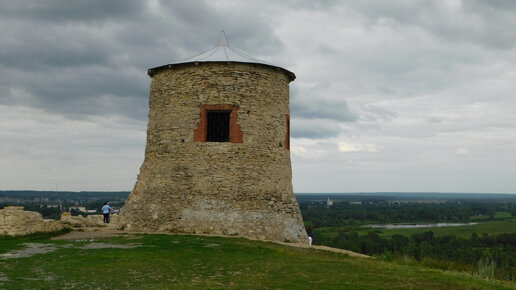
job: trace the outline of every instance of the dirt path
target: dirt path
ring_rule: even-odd
[[[362,254],[347,250],[329,247],[327,246],[312,245],[312,246],[306,244],[296,243],[289,243],[271,241],[275,243],[293,247],[304,248],[310,248],[318,250],[328,251],[332,252],[345,254],[350,256],[364,258],[370,258],[374,259],[374,257]]]
[[[123,234],[127,234],[127,232],[120,231],[112,229],[106,230],[99,230],[97,228],[93,229],[87,229],[83,231],[73,231],[60,236],[52,237],[51,240],[64,240],[83,241],[99,239],[113,237]]]
[[[134,234],[141,234],[145,233],[150,234],[160,234],[181,235],[183,234],[169,233],[143,232],[132,232],[117,230],[111,227],[104,227],[100,228],[86,228],[82,231],[73,231],[63,235],[54,237],[53,236],[52,240],[85,240],[92,240],[113,237],[121,235]],[[332,252],[345,254],[350,256],[364,258],[374,258],[370,256],[354,252],[347,250],[335,248],[324,246],[313,245],[311,246],[306,244],[298,243],[289,243],[273,241],[268,241],[274,243],[292,247],[303,248],[310,248],[318,250],[328,251]],[[202,236],[211,236],[229,238],[240,238],[235,236],[226,236],[207,234],[202,234]]]

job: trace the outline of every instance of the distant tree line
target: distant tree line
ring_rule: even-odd
[[[299,203],[304,221],[310,221],[313,226],[318,227],[338,227],[371,223],[406,223],[429,222],[469,222],[471,217],[476,216],[483,216],[479,220],[494,220],[497,211],[511,212],[512,216],[516,216],[516,202],[485,202],[449,202],[437,204],[413,203],[407,203],[403,204],[383,202],[374,202],[359,204],[351,204],[347,202],[342,202],[336,203],[328,208],[323,203],[313,202],[305,202]]]
[[[10,190],[6,191],[0,191],[0,209],[9,206],[23,206],[24,210],[40,212],[44,219],[60,219],[62,213],[70,211],[73,216],[80,215],[85,216],[88,214],[72,208],[78,206],[83,206],[88,210],[96,210],[95,214],[99,214],[104,202],[108,200],[113,208],[121,208],[124,204],[130,192],[91,192],[83,191],[79,192],[57,191],[42,191],[20,190]]]
[[[69,204],[83,206],[90,203],[102,203],[105,201],[109,201],[113,203],[123,204],[129,195],[129,192],[64,192],[36,191],[25,191],[0,191],[0,203],[8,203],[12,205],[27,204],[31,203],[34,204],[39,204],[58,205],[65,206]]]
[[[26,199],[28,200],[36,198],[63,199],[77,200],[100,199],[109,199],[107,200],[124,199],[124,200],[128,197],[129,193],[128,191],[113,192],[107,191],[94,191],[96,192],[84,191],[75,192],[67,191],[43,191],[21,190],[5,190],[0,192],[0,197],[8,197]]]
[[[447,235],[435,237],[433,231],[428,231],[408,236],[396,234],[390,237],[381,237],[375,232],[370,232],[366,235],[360,235],[356,232],[342,232],[334,238],[317,237],[315,243],[349,250],[366,254],[391,258],[395,257],[400,258],[409,257],[444,269],[455,268],[474,272],[478,271],[478,264],[486,261],[496,269],[492,274],[496,279],[516,280],[516,233],[509,233],[494,235],[485,234],[480,236],[475,233],[469,239],[456,237],[452,235]]]
[[[516,217],[516,202],[510,201],[449,201],[445,203],[395,203],[384,201],[372,201],[359,204],[351,204],[347,202],[339,202],[328,208],[324,202],[301,202],[300,206],[303,218],[307,224],[314,226],[316,235],[313,244],[325,245],[349,250],[390,260],[402,261],[406,259],[411,259],[435,267],[446,269],[454,269],[480,273],[485,276],[500,279],[516,280],[516,229],[508,233],[493,235],[473,233],[469,238],[456,237],[455,235],[441,235],[437,236],[431,231],[409,235],[396,234],[386,237],[380,236],[381,231],[371,230],[364,234],[358,234],[365,231],[362,225],[369,224],[398,223],[466,222],[473,220],[478,221],[488,221],[497,220],[497,212],[510,213],[510,217]],[[317,228],[328,228],[334,228],[333,235],[317,235]]]
[[[30,203],[0,203],[0,210],[7,206],[21,206],[27,211],[33,211],[41,213],[44,219],[52,219],[59,220],[63,212],[70,212],[72,216],[77,216],[79,215],[86,216],[89,214],[80,211],[74,208],[74,207],[78,206],[74,203],[70,202],[65,202],[61,205],[56,207],[44,204]],[[84,203],[79,206],[84,206],[88,210],[96,210],[95,214],[100,214],[103,205],[103,201],[94,201],[92,202]],[[120,208],[125,203],[116,201],[114,202],[110,202],[111,206],[115,208]]]

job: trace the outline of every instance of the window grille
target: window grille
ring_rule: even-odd
[[[230,111],[207,111],[207,135],[206,142],[230,142]]]

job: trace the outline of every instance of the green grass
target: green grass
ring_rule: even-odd
[[[391,289],[395,288],[416,289],[501,289],[516,288],[516,284],[508,282],[486,281],[470,275],[453,272],[445,272],[416,265],[406,265],[370,259],[355,258],[331,252],[292,247],[238,238],[229,238],[171,235],[139,235],[113,238],[95,241],[52,241],[41,238],[28,238],[12,239],[6,244],[0,239],[0,253],[11,251],[27,241],[54,245],[58,250],[25,258],[7,259],[0,258],[0,288],[13,289],[54,289],[58,288],[97,289],[115,288],[138,289],[228,288],[251,289],[277,288],[286,289]],[[82,248],[98,242],[120,245],[138,245],[134,248],[110,248],[88,249]]]
[[[340,231],[344,231],[345,228],[338,228],[326,227],[316,228],[317,232],[317,235],[322,237],[329,238],[336,238],[338,235]]]
[[[508,219],[512,218],[512,214],[509,212],[496,212],[494,216],[495,219]]]

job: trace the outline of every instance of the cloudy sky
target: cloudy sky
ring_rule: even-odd
[[[333,1],[294,0],[282,1],[225,1],[93,0],[83,1],[48,0],[0,1],[0,189],[71,190],[132,190],[144,156],[150,79],[146,73],[148,68],[181,61],[216,46],[219,33],[224,28],[232,46],[258,58],[293,71],[298,77],[291,85],[292,149],[294,192],[352,192],[395,191],[516,193],[516,1],[509,0]]]

